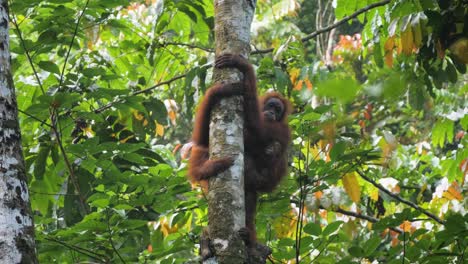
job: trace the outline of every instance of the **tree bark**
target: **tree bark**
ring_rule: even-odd
[[[16,98],[12,79],[10,62],[9,41],[9,23],[8,4],[7,0],[0,0],[0,263],[38,263],[35,250],[34,227],[27,186],[27,180],[21,144],[20,130],[18,120],[18,112]]]
[[[211,116],[210,133],[210,156],[214,158],[227,156],[235,158],[234,165],[227,171],[209,180],[208,204],[209,208],[209,235],[215,258],[208,259],[205,263],[245,263],[247,259],[245,246],[238,232],[241,228],[245,227],[244,180],[243,110],[241,97],[225,98],[220,102],[219,106],[214,108]],[[216,56],[227,53],[241,54],[247,57],[250,51],[250,27],[254,13],[256,0],[215,0],[215,22]],[[224,82],[231,83],[241,81],[242,75],[235,69],[226,69],[220,70],[214,69],[214,82]]]

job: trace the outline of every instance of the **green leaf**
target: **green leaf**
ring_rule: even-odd
[[[109,204],[109,199],[96,199],[91,202],[92,205],[99,208],[106,208]]]
[[[400,97],[405,93],[407,89],[406,84],[406,80],[403,79],[400,75],[394,74],[382,82],[383,88],[383,95],[385,99],[395,100],[396,99]]]
[[[453,83],[456,83],[458,79],[457,69],[456,69],[454,65],[451,61],[447,60],[447,66],[446,71],[448,78],[449,81]]]
[[[374,49],[373,56],[374,60],[378,67],[382,68],[384,65],[384,61],[383,57],[381,44],[380,42],[376,42],[375,44],[374,42]]]
[[[448,217],[445,226],[448,232],[453,235],[466,234],[467,234],[468,228],[468,220],[464,218],[461,214],[453,214]]]
[[[360,87],[357,82],[353,79],[347,78],[342,79],[332,79],[321,83],[316,87],[316,91],[318,95],[325,96],[331,98],[337,99],[340,103],[348,103],[354,99]]]
[[[45,44],[55,44],[53,43],[57,41],[57,32],[53,30],[47,30],[40,34],[40,35],[38,39],[38,43]]]
[[[417,110],[421,110],[423,107],[426,100],[427,91],[426,90],[422,84],[423,83],[415,82],[417,83],[410,82],[409,95],[409,100],[410,104],[413,108]]]
[[[302,121],[316,121],[320,119],[322,115],[318,113],[313,112],[309,112],[304,115],[303,114]]]
[[[135,229],[144,226],[148,224],[148,222],[144,220],[125,220],[127,221],[123,221],[120,225],[119,223],[119,228],[126,228]]]
[[[322,233],[323,236],[326,237],[333,233],[339,229],[343,223],[343,221],[336,221],[331,223],[326,226]]]
[[[338,160],[340,156],[344,154],[347,146],[347,143],[344,141],[338,141],[333,147],[331,151],[330,152],[330,157],[332,161]]]
[[[453,141],[454,131],[454,125],[453,121],[446,119],[442,120],[440,120],[436,122],[432,130],[432,143],[434,146],[443,147],[446,141],[450,143]]]
[[[304,229],[304,232],[315,236],[319,236],[322,232],[321,228],[319,224],[313,223],[311,222],[304,226],[303,231]]]
[[[122,155],[122,158],[128,161],[138,164],[143,160],[143,157],[135,153],[126,153]]]
[[[364,251],[361,247],[357,246],[353,246],[349,248],[348,251],[352,256],[357,257],[363,257],[365,256]]]
[[[358,2],[358,0],[338,0],[336,6],[335,11],[335,15],[337,19],[340,19],[347,15],[351,14],[352,13],[356,10]]]
[[[59,74],[60,74],[60,71],[58,66],[54,63],[50,61],[40,61],[38,64],[39,67],[44,70],[48,72]]]
[[[464,130],[468,130],[468,115],[465,114],[460,120],[460,123],[462,127]]]
[[[365,256],[370,256],[378,247],[382,241],[381,237],[378,235],[374,235],[368,240],[364,243],[363,247]]]
[[[154,120],[155,120],[160,124],[167,124],[168,113],[166,108],[163,102],[157,99],[154,99],[143,102],[144,106],[150,115],[150,117]]]
[[[49,144],[40,144],[39,152],[38,152],[34,165],[34,175],[37,180],[42,180],[45,172],[47,163],[47,159],[49,155],[50,149],[51,149]]]

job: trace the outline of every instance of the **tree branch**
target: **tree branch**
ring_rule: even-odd
[[[172,78],[166,81],[161,82],[152,86],[148,88],[131,93],[130,96],[132,96],[140,94],[149,92],[160,86],[164,85],[169,84],[175,81],[183,78],[186,77],[187,73],[186,73],[179,75]],[[126,98],[119,98],[99,108],[94,111],[96,113],[100,113],[108,109],[114,105],[116,103],[122,102]]]
[[[341,25],[350,20],[355,18],[361,14],[366,12],[377,7],[379,7],[387,4],[391,2],[391,0],[384,0],[379,2],[371,4],[363,8],[358,10],[352,14],[347,16],[340,20],[326,27],[320,29],[313,32],[301,39],[302,42],[305,42],[321,34],[329,31]],[[260,54],[273,52],[274,48],[268,48],[270,49],[258,50],[254,51],[250,54]]]
[[[84,248],[78,246],[72,245],[70,245],[64,242],[54,238],[50,237],[45,237],[44,239],[49,241],[57,243],[71,250],[75,251],[79,253],[87,256],[93,259],[102,263],[108,263],[107,259],[106,261],[106,256],[99,254]]]
[[[87,0],[83,9],[81,13],[78,18],[74,31],[73,36],[72,34],[72,39],[70,43],[69,48],[66,55],[63,66],[62,71],[60,76],[59,87],[59,88],[62,86],[64,74],[65,74],[65,70],[67,63],[68,59],[70,55],[75,38],[78,32],[78,30],[81,19],[83,16],[88,6],[89,2],[89,0]]]
[[[24,111],[20,109],[18,109],[18,113],[19,112],[39,122],[40,122],[41,127],[43,125],[44,125],[50,128],[52,128],[52,126],[45,121],[47,120],[42,120],[35,116]]]
[[[426,210],[422,208],[418,205],[414,203],[404,199],[388,190],[384,187],[368,177],[361,171],[360,170],[356,170],[359,175],[365,180],[373,185],[383,192],[385,193],[394,199],[411,207],[419,211],[427,216],[440,224],[445,224],[445,222],[433,214]]]
[[[45,94],[45,90],[44,89],[41,81],[36,70],[30,54],[28,49],[27,48],[20,29],[15,16],[13,14],[11,20],[15,26],[21,45],[23,49],[24,50],[29,63],[31,66],[35,77],[37,81],[42,94]]]
[[[208,52],[214,52],[214,49],[200,46],[197,46],[193,44],[184,43],[174,42],[164,42],[160,45],[164,47],[172,45],[173,46],[182,46],[187,47],[193,49],[199,49]]]
[[[64,159],[65,164],[70,175],[70,179],[75,189],[75,192],[79,195],[80,205],[83,212],[87,212],[87,209],[84,198],[80,192],[79,185],[70,162],[66,154],[61,137],[61,133],[57,127],[58,114],[55,108],[49,107],[49,114],[51,122],[49,126],[55,135],[57,143],[59,146],[60,151]],[[26,54],[28,61],[31,66],[36,79],[41,90],[43,94],[45,94],[45,90],[40,79],[36,70],[33,62],[22,35],[15,17],[12,15],[12,21],[17,31],[19,39]],[[59,88],[62,82],[65,68],[75,37],[76,37],[80,19],[84,14],[84,12],[88,6],[89,0],[87,0],[86,4],[77,22],[74,33],[64,64],[59,84]],[[41,122],[41,124],[47,124],[43,121],[29,115],[23,111],[21,112]]]
[[[112,231],[110,227],[109,219],[110,219],[109,213],[109,209],[107,207],[106,210],[106,217],[107,227],[109,234],[109,242],[114,252],[116,252],[116,253],[119,258],[121,262],[125,264],[126,262],[122,257],[117,249],[114,244],[112,237]]]
[[[335,212],[361,219],[366,220],[373,223],[377,223],[379,220],[379,219],[369,216],[357,213],[350,211],[345,210],[341,208],[336,208],[338,209],[332,210]],[[400,234],[404,232],[401,229],[397,228],[389,227],[389,229]]]

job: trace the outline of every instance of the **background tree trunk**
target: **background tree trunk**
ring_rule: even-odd
[[[238,233],[239,229],[245,227],[244,180],[243,110],[241,97],[226,98],[213,110],[210,128],[210,154],[213,158],[230,156],[235,158],[235,162],[231,169],[210,180],[208,197],[209,203],[209,234],[218,263],[244,263],[246,259],[246,253],[244,244]],[[253,18],[256,0],[215,0],[215,22],[216,56],[226,53],[242,54],[247,57],[250,51],[250,26]],[[235,69],[225,69],[221,70],[215,69],[214,74],[214,82],[224,81],[229,83],[241,81],[242,75]]]
[[[20,131],[17,117],[18,117],[17,103],[11,74],[9,44],[9,25],[8,2],[5,0],[0,0],[0,112],[0,263],[37,263],[34,235],[34,227],[32,213],[29,201],[29,195],[27,187],[27,180],[22,152]]]

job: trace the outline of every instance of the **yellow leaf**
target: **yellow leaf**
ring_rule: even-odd
[[[405,232],[410,232],[411,230],[411,222],[410,222],[406,220],[400,225],[400,228]]]
[[[140,121],[143,120],[144,116],[144,115],[137,111],[133,111],[133,116],[134,114],[135,119]]]
[[[392,52],[395,46],[395,38],[393,37],[391,37],[387,39],[384,45],[384,49],[385,53],[390,52]]]
[[[277,236],[280,238],[287,237],[291,237],[295,235],[296,228],[295,227],[297,223],[297,214],[292,211],[294,210],[290,210],[286,215],[282,217],[278,217],[273,220],[273,227]]]
[[[295,84],[300,73],[300,69],[296,68],[292,68],[289,72],[290,79],[292,84]]]
[[[444,197],[450,200],[459,200],[459,201],[463,200],[463,199],[460,188],[457,182],[453,182],[452,184],[443,194]]]
[[[306,87],[310,90],[313,88],[313,84],[311,82],[307,77],[305,80]]]
[[[342,178],[342,182],[345,190],[348,195],[353,202],[357,203],[360,201],[361,191],[359,183],[355,173],[348,173]]]
[[[168,113],[169,119],[173,122],[175,121],[177,116],[175,111],[169,111]]]
[[[300,91],[302,89],[303,81],[304,80],[299,80],[296,84],[293,89],[296,90]]]
[[[90,138],[94,137],[95,133],[90,126],[86,126],[88,127],[82,129],[82,130],[86,135],[89,139]]]
[[[178,225],[179,224],[172,225],[167,217],[163,217],[160,221],[160,227],[164,237],[168,236],[170,234],[177,232],[179,228]]]
[[[387,39],[384,45],[384,50],[385,64],[389,67],[391,68],[393,65],[393,52],[395,45],[395,38],[393,37],[391,37]]]
[[[412,26],[412,31],[414,38],[414,43],[415,47],[419,48],[421,46],[422,42],[422,37],[423,39],[421,25],[422,24],[418,23]]]
[[[402,52],[406,55],[411,55],[414,45],[414,37],[410,27],[408,29],[401,33],[401,39]]]
[[[130,139],[135,137],[132,135],[130,136],[129,136],[118,141],[121,143],[125,143]]]
[[[156,135],[161,136],[161,138],[164,134],[164,126],[163,126],[160,124],[156,122],[155,121],[156,125]]]
[[[328,122],[324,124],[322,128],[324,136],[327,140],[332,141],[334,140],[336,133],[336,124],[333,122]]]
[[[379,194],[379,190],[376,188],[374,188],[370,191],[369,196],[373,201],[378,201]]]

